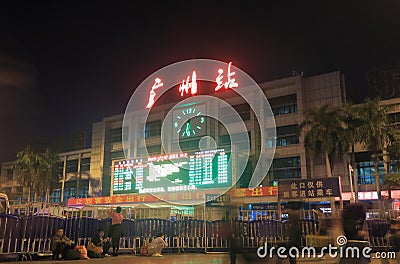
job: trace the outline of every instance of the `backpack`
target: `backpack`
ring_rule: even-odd
[[[63,258],[66,260],[77,260],[81,259],[81,253],[78,251],[74,249],[65,249],[63,253]]]
[[[140,248],[140,255],[145,256],[149,255],[148,254],[148,246],[146,245],[142,245]]]

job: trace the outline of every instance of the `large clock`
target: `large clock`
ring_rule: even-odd
[[[173,129],[175,134],[174,138],[185,139],[202,136],[206,135],[206,126],[205,105],[194,105],[183,108],[174,111],[173,120]]]

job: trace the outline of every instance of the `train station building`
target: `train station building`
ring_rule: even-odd
[[[265,170],[265,176],[258,188],[251,190],[247,188],[258,158],[261,145],[260,130],[257,118],[251,106],[232,89],[210,94],[226,101],[239,115],[245,125],[250,145],[248,161],[241,175],[237,175],[236,164],[227,162],[240,150],[240,146],[232,149],[229,134],[225,127],[215,119],[206,117],[207,111],[214,108],[212,103],[194,102],[172,109],[177,102],[161,100],[153,106],[145,123],[140,120],[141,112],[137,112],[137,120],[132,121],[133,127],[124,127],[124,114],[106,117],[92,125],[91,146],[83,149],[60,153],[60,161],[58,165],[59,183],[51,192],[51,202],[60,202],[71,205],[85,205],[126,204],[146,202],[157,202],[156,198],[146,193],[158,193],[158,198],[178,201],[196,199],[212,194],[214,189],[233,187],[229,192],[233,200],[247,208],[249,204],[263,208],[268,208],[268,204],[277,202],[277,181],[284,179],[314,179],[327,178],[324,159],[306,152],[303,135],[299,134],[299,125],[303,122],[305,110],[327,105],[339,106],[346,102],[346,91],[345,78],[341,72],[337,71],[308,77],[299,74],[259,84],[269,102],[276,126],[275,153],[269,170]],[[355,171],[361,199],[369,200],[376,198],[374,179],[373,164],[366,152],[361,146],[357,146],[357,167]],[[13,170],[13,161],[2,163],[1,172],[0,190],[7,193],[11,198],[21,198],[26,191],[16,183],[17,172]],[[340,179],[344,200],[349,199],[350,185],[348,156],[335,158],[332,176]],[[396,106],[394,112],[390,114],[395,123],[400,113],[399,98],[381,101]],[[173,131],[167,135],[172,137],[163,140],[168,144],[162,144],[162,125],[167,122]],[[190,169],[174,169],[174,163],[179,163],[185,158]],[[232,115],[231,111],[220,108],[218,112],[219,117]],[[184,115],[188,115],[192,123],[179,124],[179,119]],[[154,170],[164,170],[164,179],[153,175]],[[178,144],[182,154],[174,155],[174,144]],[[207,173],[203,168],[207,163],[212,167]],[[395,191],[392,198],[399,198],[400,194]],[[390,168],[397,170],[397,162]],[[212,158],[206,154],[213,150]],[[146,150],[149,156],[143,159]],[[272,142],[262,142],[267,146]],[[169,185],[168,181],[176,184]]]

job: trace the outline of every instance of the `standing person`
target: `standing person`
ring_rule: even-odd
[[[231,264],[236,264],[236,258],[238,251],[239,247],[238,246],[238,240],[235,234],[231,234],[228,239],[229,243],[229,248],[230,258]]]
[[[289,240],[288,249],[292,248],[290,247],[295,247],[300,250],[300,249],[302,245],[302,233],[301,222],[300,211],[297,204],[293,205],[291,205],[288,210],[287,209],[289,219],[288,220],[288,230]],[[296,264],[296,257],[291,257],[293,256],[289,255],[289,260],[290,264]]]
[[[113,252],[113,256],[118,256],[119,247],[120,241],[120,239],[122,235],[122,229],[121,225],[123,220],[123,216],[121,213],[122,209],[119,205],[114,213],[113,210],[113,206],[109,209],[108,213],[112,220],[112,223],[108,236],[111,237]]]
[[[361,204],[357,203],[347,204],[343,209],[342,216],[342,220],[343,230],[348,241],[349,240],[363,240],[363,241],[367,240],[368,233],[365,229],[364,223],[366,218],[366,211],[365,207]]]
[[[162,255],[161,256],[162,249],[168,245],[167,241],[165,241],[165,235],[162,233],[160,233],[156,238],[152,240],[152,241],[148,247],[148,254],[152,255],[153,256],[161,257]]]
[[[364,252],[365,247],[369,247],[368,237],[368,233],[366,230],[366,225],[365,221],[366,217],[366,210],[362,203],[352,203],[347,205],[343,208],[342,217],[342,223],[343,229],[347,242],[343,246],[343,252],[348,252],[347,248],[358,248],[358,252]],[[347,253],[340,257],[339,264],[365,264],[370,263],[370,259],[361,254],[359,258],[354,258]]]
[[[400,220],[391,220],[390,225],[389,236],[389,240],[390,244],[394,249],[395,251],[399,252],[400,250]]]

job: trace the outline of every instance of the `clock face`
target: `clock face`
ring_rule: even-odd
[[[181,138],[182,139],[196,137],[200,136],[204,136],[206,132],[206,118],[204,115],[205,109],[205,105],[195,106],[197,105],[189,107],[183,108],[175,112],[173,120],[173,128],[175,132],[177,138]]]

